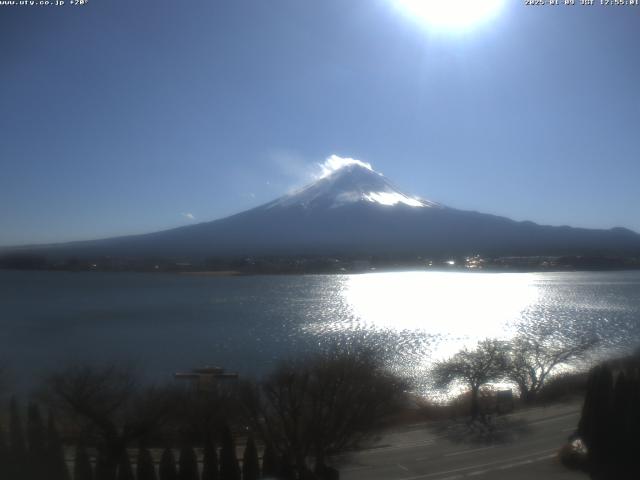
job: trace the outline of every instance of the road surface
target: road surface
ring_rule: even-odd
[[[342,480],[435,480],[476,479],[551,480],[588,480],[587,475],[567,470],[557,460],[557,452],[577,426],[581,404],[573,403],[531,409],[504,417],[498,421],[497,435],[508,436],[509,441],[469,441],[469,432],[460,425],[454,428],[448,423],[412,425],[384,434],[373,447],[339,459],[342,463],[340,470]]]

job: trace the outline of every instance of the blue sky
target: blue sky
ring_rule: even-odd
[[[4,47],[0,72],[0,245],[86,239],[145,232],[217,218],[261,204],[311,180],[320,163],[332,154],[357,158],[370,163],[407,192],[449,205],[548,224],[608,228],[621,225],[640,232],[640,136],[638,131],[640,116],[640,7],[525,7],[521,1],[509,1],[496,17],[465,31],[440,31],[400,12],[390,0],[252,0],[204,0],[170,1],[91,0],[85,7],[0,7],[0,38]]]

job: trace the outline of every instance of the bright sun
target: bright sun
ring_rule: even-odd
[[[436,29],[457,30],[463,30],[471,27],[496,15],[504,4],[505,0],[393,0],[397,7],[410,16]]]

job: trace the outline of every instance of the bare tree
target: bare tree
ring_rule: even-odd
[[[447,360],[435,363],[432,373],[436,386],[444,389],[454,383],[462,383],[470,388],[471,396],[471,417],[473,421],[479,416],[479,393],[482,386],[488,383],[501,380],[505,376],[506,358],[506,348],[505,343],[491,338],[478,342],[476,349],[470,350],[465,348]]]
[[[549,377],[558,367],[580,359],[596,344],[596,340],[589,337],[573,337],[560,331],[547,332],[543,329],[536,331],[528,331],[516,337],[510,344],[508,352],[506,370],[507,378],[516,384],[520,392],[520,398],[526,403],[532,403],[535,399]]]
[[[125,454],[127,445],[150,434],[164,422],[173,404],[172,398],[168,391],[155,387],[141,388],[135,377],[130,369],[109,366],[102,368],[91,367],[71,368],[59,373],[52,374],[48,379],[48,398],[55,408],[63,413],[67,419],[74,421],[84,434],[95,438],[101,456],[106,477],[114,478],[117,465],[121,458]]]
[[[308,458],[315,460],[316,468],[323,468],[326,456],[354,448],[369,436],[389,414],[395,412],[403,398],[407,385],[403,380],[384,370],[377,359],[369,352],[319,354],[298,362],[285,362],[261,385],[246,386],[245,404],[252,424],[262,436],[264,441],[292,459],[298,472],[306,470]]]

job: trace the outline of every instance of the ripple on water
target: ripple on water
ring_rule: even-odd
[[[215,363],[248,375],[266,373],[281,359],[320,349],[366,346],[380,351],[389,367],[420,380],[431,363],[487,337],[510,338],[520,325],[542,323],[557,330],[596,334],[611,348],[629,348],[640,340],[640,272],[556,273],[462,273],[408,272],[336,275],[228,277],[194,277],[174,275],[0,271],[0,350],[18,375],[41,374],[44,366],[86,361],[134,361],[153,377],[166,377],[176,370]]]

